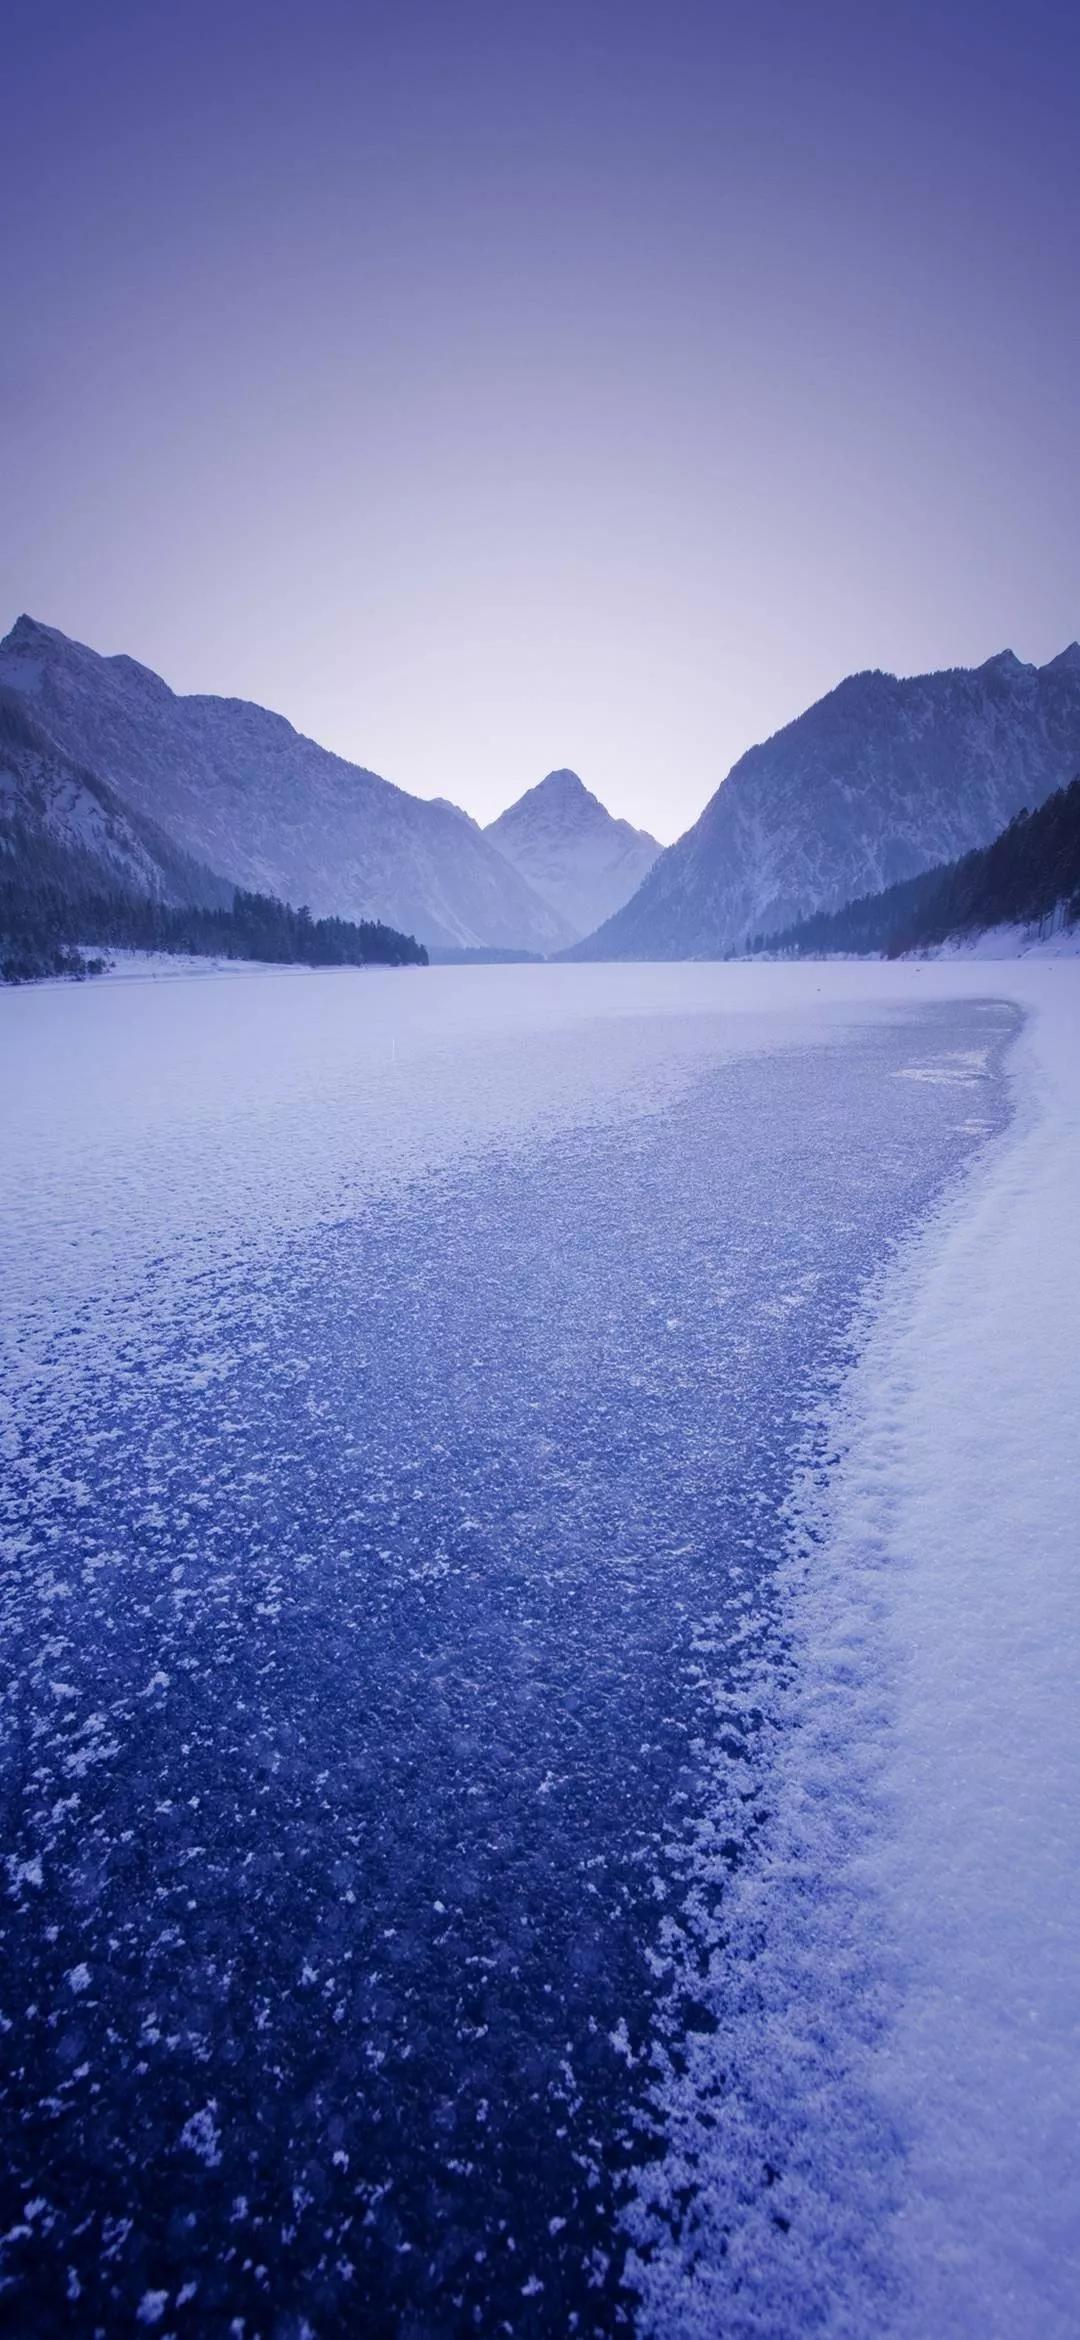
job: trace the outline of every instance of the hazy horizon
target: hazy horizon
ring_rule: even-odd
[[[0,583],[5,602],[107,652],[124,650],[185,691],[248,697],[414,794],[448,797],[486,823],[554,766],[569,765],[613,812],[669,841],[693,822],[735,759],[855,670],[977,665],[1006,644],[1041,665],[1080,631],[1080,485],[1075,458],[1078,20],[1041,0],[1019,34],[1004,7],[913,8],[891,23],[837,0],[810,16],[784,0],[758,10],[551,5],[540,14],[317,1],[302,21],[280,0],[150,13],[125,0],[91,14],[64,0],[45,15],[19,1],[8,20],[1,408],[12,450]]]

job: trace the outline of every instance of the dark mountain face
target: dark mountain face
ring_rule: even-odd
[[[563,923],[567,940],[585,935],[629,900],[662,850],[653,837],[612,816],[575,773],[565,768],[550,773],[486,828],[485,834]]]
[[[1056,791],[1032,812],[1020,812],[990,845],[830,913],[821,913],[774,936],[760,938],[765,956],[823,957],[838,953],[894,956],[1002,927],[1043,932],[1073,929],[1080,920],[1080,776],[1068,788]]]
[[[0,686],[0,864],[6,859],[29,884],[75,885],[83,892],[134,894],[165,905],[195,904],[209,908],[230,906],[234,888],[176,845],[163,830],[128,807],[98,775],[73,761],[28,714],[21,696]]]
[[[989,842],[1024,805],[1034,807],[1071,778],[1080,764],[1080,646],[1074,644],[1042,668],[1023,664],[1008,650],[974,670],[958,669],[903,680],[877,671],[853,676],[768,741],[742,756],[692,829],[661,856],[631,901],[574,951],[581,958],[708,956],[738,948],[752,934],[774,931],[821,910],[831,910]]]
[[[284,718],[245,701],[175,695],[159,677],[126,656],[107,658],[24,616],[0,646],[0,681],[65,756],[98,775],[130,813],[163,829],[181,850],[243,886],[308,904],[315,913],[381,919],[420,938],[449,945],[500,945],[544,952],[566,941],[565,928],[513,867],[460,812],[410,796],[374,774],[330,753],[295,731]]]

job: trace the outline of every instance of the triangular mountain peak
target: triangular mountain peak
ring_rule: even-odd
[[[29,654],[49,649],[64,648],[68,646],[66,637],[56,629],[50,627],[32,617],[29,613],[23,612],[16,619],[8,634],[0,644],[0,649],[11,652]]]
[[[589,794],[580,777],[571,767],[558,767],[550,771],[537,786],[545,788],[559,788],[568,793]]]
[[[661,851],[655,840],[610,813],[570,767],[557,767],[514,802],[484,833],[567,924],[576,938],[585,934],[613,909],[627,902]]]
[[[1015,652],[1010,648],[1005,648],[985,661],[979,671],[983,673],[994,673],[1004,676],[1014,676],[1027,672],[1036,672],[1035,668],[1020,660]]]
[[[518,804],[559,803],[569,806],[598,805],[600,801],[588,790],[578,774],[569,767],[559,767],[550,771],[518,800]]]

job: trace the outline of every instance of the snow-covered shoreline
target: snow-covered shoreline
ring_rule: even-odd
[[[832,1499],[828,1560],[834,1575],[875,1547],[895,1702],[879,1785],[891,1817],[872,1875],[887,1931],[902,1949],[907,1981],[872,2073],[906,2146],[904,2187],[892,2228],[907,2302],[896,2327],[913,2340],[935,2333],[1005,2340],[1065,2340],[1075,2332],[1080,2285],[1077,2119],[1080,2088],[1080,1737],[1076,1672],[1080,1645],[1076,1435],[1080,1414],[1080,989],[1074,968],[1017,970],[1008,985],[1028,1015],[1016,1052],[1017,1114],[1011,1129],[915,1247],[881,1313],[847,1398],[848,1448]]]
[[[1080,955],[1080,924],[1066,926],[1059,919],[1027,926],[1005,925],[954,938],[911,956],[931,960],[957,960],[963,963],[978,961],[997,963],[1014,960],[1068,958]]]
[[[1015,1116],[871,1293],[857,1361],[810,1443],[811,1461],[793,1502],[787,1616],[796,1663],[788,1690],[768,1673],[745,1688],[770,1719],[774,1755],[764,1787],[770,1825],[728,1897],[706,1974],[681,1976],[719,2023],[683,2040],[675,2066],[662,2055],[656,2108],[669,2143],[661,2164],[645,2170],[630,2230],[646,2248],[636,2271],[649,2340],[702,2340],[714,2331],[779,2340],[809,2329],[857,2340],[1074,2340],[1080,2281],[1078,2108],[1080,2091],[1080,1759],[1076,1424],[1080,1419],[1080,970],[1072,963],[1016,963],[996,988],[1025,1011],[1012,1062]],[[947,962],[882,972],[882,987],[926,983],[926,997],[977,992],[979,969]],[[775,2164],[775,2191],[752,2207],[762,2153]],[[724,1832],[727,1781],[718,1773],[714,1836]]]
[[[165,980],[216,975],[309,975],[317,971],[309,966],[189,954],[154,952],[88,945],[79,946],[88,957],[105,956],[107,963],[93,981],[135,980]],[[67,978],[49,978],[45,980],[71,980]]]
[[[96,984],[139,980],[157,982],[196,978],[253,976],[298,978],[340,973],[352,975],[373,973],[375,964],[328,968],[306,963],[232,958],[219,955],[155,952],[87,944],[75,946],[89,962],[106,961],[83,975],[55,974],[36,976],[21,984],[20,989],[68,987],[75,982],[90,981]]]

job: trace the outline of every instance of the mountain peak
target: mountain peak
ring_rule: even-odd
[[[176,696],[160,677],[125,654],[103,655],[24,614],[0,648],[0,690],[71,764],[97,777],[135,824],[151,822],[179,852],[237,885],[309,903],[314,914],[378,919],[444,947],[488,947],[550,952],[568,940],[566,927],[465,816],[436,808],[300,735],[283,717],[254,703],[205,694]]]
[[[655,840],[612,816],[572,769],[558,766],[527,791],[486,829],[485,834],[565,923],[568,936],[577,939],[627,902],[661,850]]]
[[[743,947],[747,937],[779,930],[888,887],[990,842],[1023,805],[1034,808],[1075,774],[1080,733],[1080,653],[1072,644],[1047,673],[1004,649],[976,669],[958,667],[901,679],[865,675],[851,679],[737,762],[692,828],[666,852],[631,903],[573,953],[576,957],[645,959],[720,956]]]
[[[522,794],[501,818],[507,818],[509,814],[516,814],[521,807],[540,808],[555,807],[578,811],[593,807],[604,814],[605,819],[610,817],[598,799],[586,788],[579,775],[569,767],[557,767],[548,772],[543,779]]]
[[[0,641],[0,655],[19,676],[21,688],[43,688],[46,675],[56,671],[86,679],[107,667],[135,682],[142,691],[172,699],[172,691],[156,672],[124,654],[105,656],[24,612],[17,618],[7,637]]]
[[[1046,662],[1040,671],[1044,673],[1080,673],[1080,642],[1073,640],[1057,656]]]
[[[548,790],[557,789],[564,794],[576,794],[584,796],[590,794],[576,772],[567,767],[559,767],[551,770],[536,787]]]
[[[50,627],[32,617],[29,613],[23,612],[16,619],[9,632],[0,645],[3,650],[25,653],[65,644],[66,638],[56,629]]]
[[[1038,671],[1019,659],[1015,652],[1009,647],[985,660],[979,671],[983,673],[996,673],[1005,676],[1011,676],[1026,672]]]

